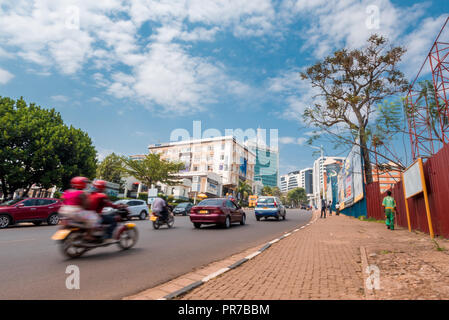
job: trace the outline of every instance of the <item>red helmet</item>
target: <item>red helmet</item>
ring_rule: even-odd
[[[78,176],[71,179],[70,183],[73,188],[81,190],[86,188],[87,184],[89,181],[86,177],[82,177]]]
[[[93,183],[93,187],[97,189],[97,190],[101,192],[105,190],[106,188],[106,181],[102,180],[95,180]]]

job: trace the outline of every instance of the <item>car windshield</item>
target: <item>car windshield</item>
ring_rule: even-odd
[[[267,204],[274,203],[274,198],[260,198],[258,201],[258,203],[265,203]]]
[[[15,204],[23,200],[24,199],[12,199],[14,200],[10,200],[5,202],[1,204],[0,205],[1,206],[10,206]]]
[[[189,203],[181,203],[177,205],[177,207],[182,208],[183,208],[187,207]]]
[[[223,199],[207,199],[202,201],[197,205],[202,206],[221,206],[223,202]]]
[[[114,204],[125,204],[127,203],[123,200],[117,200],[119,201],[115,201]]]

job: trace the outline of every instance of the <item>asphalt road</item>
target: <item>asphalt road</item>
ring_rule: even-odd
[[[78,259],[68,260],[61,253],[55,242],[51,240],[51,235],[59,228],[50,226],[18,225],[0,231],[0,299],[117,299],[134,294],[172,279],[194,269],[271,240],[284,233],[307,223],[311,217],[311,212],[291,209],[287,213],[287,221],[262,220],[257,222],[252,211],[247,211],[247,225],[234,224],[230,229],[224,229],[214,226],[204,226],[200,229],[194,229],[188,217],[176,216],[174,229],[163,228],[154,231],[150,221],[136,221],[139,234],[139,240],[135,247],[127,251],[121,251],[116,245],[92,250]],[[80,290],[68,290],[65,285],[67,276],[66,269],[70,265],[77,265],[80,270]]]

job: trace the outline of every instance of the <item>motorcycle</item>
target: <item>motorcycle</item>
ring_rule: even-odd
[[[153,223],[153,228],[157,230],[158,229],[163,225],[166,224],[168,228],[172,228],[174,224],[174,215],[171,207],[168,207],[168,215],[167,219],[164,219],[161,214],[153,212],[151,216],[150,217],[150,221],[154,222]]]
[[[88,229],[84,223],[75,221],[71,219],[65,218],[61,218],[61,228],[52,236],[52,240],[58,241],[63,254],[70,258],[78,258],[86,252],[95,248],[108,246],[116,243],[122,250],[127,250],[131,248],[136,244],[138,237],[138,232],[135,223],[123,223],[127,218],[129,212],[125,207],[114,210],[109,214],[113,214],[117,224],[113,232],[112,241],[106,242],[102,239],[108,225],[103,224],[93,230],[91,236],[95,239],[86,239]]]

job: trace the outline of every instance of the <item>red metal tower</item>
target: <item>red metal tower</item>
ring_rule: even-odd
[[[448,17],[433,44],[417,76],[411,86],[406,98],[406,106],[410,139],[412,150],[413,161],[420,157],[426,158],[431,156],[440,150],[449,140],[449,39],[440,39],[449,21]],[[426,67],[430,68],[432,77],[427,79],[423,73]],[[426,84],[417,80],[429,80]]]

